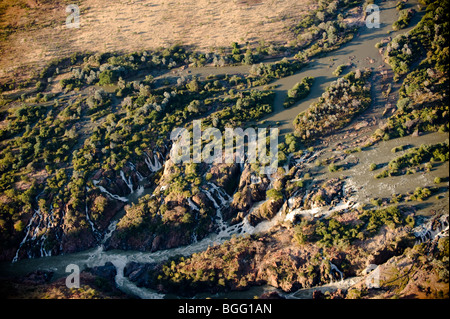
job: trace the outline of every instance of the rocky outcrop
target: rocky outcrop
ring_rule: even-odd
[[[87,269],[86,271],[92,273],[93,275],[101,277],[106,279],[112,282],[114,282],[115,276],[117,275],[117,271],[115,266],[111,262],[107,262],[102,266],[98,266]]]
[[[239,164],[228,164],[222,163],[211,166],[209,172],[211,175],[210,181],[216,185],[224,189],[230,196],[234,191],[238,185],[239,179],[239,175],[241,172]]]
[[[285,297],[281,296],[278,292],[274,291],[270,291],[272,292],[267,292],[262,294],[259,298],[260,299],[276,300],[277,299],[286,299]]]
[[[107,265],[85,270],[80,273],[80,289],[71,289],[66,287],[66,276],[52,281],[52,272],[40,270],[35,271],[21,278],[0,278],[0,286],[7,289],[0,289],[0,298],[11,299],[103,299],[132,298],[133,296],[126,295],[116,287],[112,270],[113,266],[115,273],[115,266]]]
[[[264,200],[266,196],[266,191],[271,181],[266,177],[261,177],[252,172],[251,167],[247,165],[241,175],[237,191],[234,195],[230,208],[224,215],[225,219],[229,219],[237,216],[238,214],[241,218],[235,218],[232,223],[236,223],[242,220],[248,213],[254,203]]]
[[[259,238],[234,238],[224,244],[210,247],[204,252],[185,258],[158,265],[152,264],[141,264],[131,263],[127,265],[125,275],[131,280],[142,286],[152,288],[164,293],[175,292],[179,295],[190,296],[200,292],[239,291],[255,285],[267,284],[287,292],[291,292],[301,288],[310,288],[314,286],[328,283],[332,280],[337,280],[341,278],[332,272],[331,262],[338,267],[343,267],[348,260],[346,255],[340,255],[332,249],[327,252],[329,259],[317,258],[324,252],[314,244],[303,245],[302,247],[292,245],[292,232],[285,229],[275,234]],[[348,252],[358,254],[357,250]],[[166,268],[170,266],[170,273]]]
[[[28,274],[22,278],[20,279],[21,283],[29,285],[41,285],[49,282],[52,278],[54,273],[51,271],[40,270],[36,270]]]
[[[124,276],[127,277],[130,281],[134,282],[139,287],[143,287],[146,283],[148,284],[152,279],[151,273],[159,271],[161,267],[160,264],[152,263],[145,264],[141,264],[136,262],[130,262],[125,266],[124,271]]]
[[[112,171],[106,171],[101,174],[98,185],[103,187],[109,192],[116,195],[121,196],[125,196],[130,195],[131,191],[127,185],[121,178],[120,176],[116,176],[114,172]]]
[[[273,200],[269,199],[251,213],[248,216],[248,218],[250,225],[255,226],[264,220],[271,220],[278,212],[281,208],[284,202],[284,200],[283,199]]]
[[[316,186],[312,191],[305,196],[303,205],[305,209],[310,209],[314,207],[319,207],[331,205],[335,205],[341,201],[344,197],[343,187],[344,185],[344,181],[337,178],[333,178],[320,185],[319,187]]]

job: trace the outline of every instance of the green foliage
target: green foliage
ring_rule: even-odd
[[[348,65],[346,64],[342,64],[341,66],[340,64],[332,74],[337,77],[341,75],[344,70]]]
[[[303,140],[307,140],[333,131],[344,126],[351,121],[352,118],[367,108],[371,102],[369,87],[366,83],[370,75],[369,71],[362,72],[358,70],[356,72],[352,72],[332,83],[322,95],[317,103],[313,104],[305,112],[299,113],[294,121],[295,133]]]
[[[435,144],[427,145],[424,144],[417,148],[412,149],[403,155],[394,159],[389,162],[389,168],[394,169],[402,169],[410,167],[417,166],[423,163],[427,162],[431,160],[444,162],[449,160],[449,147],[448,143],[439,143]]]
[[[274,63],[270,63],[264,64],[265,63],[255,64],[251,66],[250,73],[250,79],[254,79],[253,84],[255,86],[264,85],[269,83],[273,80],[291,75],[300,70],[304,65],[304,63],[295,60],[291,61],[285,58],[280,61]]]
[[[310,92],[314,79],[313,77],[305,77],[292,88],[288,91],[288,96],[283,105],[286,108],[290,107],[297,102],[305,98]]]
[[[424,187],[425,188],[419,187],[417,187],[414,192],[410,197],[411,200],[422,201],[427,199],[432,195],[432,191],[428,188]]]
[[[278,201],[283,199],[283,195],[281,191],[277,190],[274,188],[267,190],[266,195],[266,197],[270,200],[274,201]]]
[[[411,19],[414,14],[415,10],[413,9],[404,9],[400,11],[399,19],[393,23],[393,27],[392,25],[393,30],[398,31],[398,30],[406,28],[409,24]],[[396,9],[400,10],[399,7],[399,5],[397,5]]]
[[[405,224],[405,219],[397,206],[392,206],[388,207],[374,210],[368,210],[361,214],[359,218],[365,223],[365,231],[370,235],[375,235],[383,225],[387,225],[388,227],[393,228]]]
[[[111,70],[106,70],[102,72],[101,72],[98,77],[99,77],[99,81],[98,84],[101,85],[107,85],[112,84],[117,81],[117,75]]]
[[[328,167],[329,171],[331,172],[335,172],[339,170],[339,166],[333,163],[331,163]]]

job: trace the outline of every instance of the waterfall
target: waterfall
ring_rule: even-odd
[[[106,243],[107,240],[111,237],[113,233],[116,229],[117,225],[119,221],[120,220],[113,220],[108,227],[108,228],[101,242],[102,245]]]
[[[20,250],[27,240],[30,233],[30,229],[32,224],[33,224],[34,220],[38,214],[36,210],[26,227],[25,231],[25,235],[23,239],[19,245],[18,249],[16,252],[16,254],[12,261],[13,263],[18,261],[18,255]]]
[[[135,170],[136,175],[139,181],[140,182],[144,180],[145,179],[144,177],[139,171]]]
[[[337,266],[330,262],[329,262],[331,270],[337,272],[340,276],[340,281],[343,281],[343,274],[337,267]],[[331,279],[331,284],[333,281],[333,279]],[[331,273],[330,271],[331,278],[333,278],[331,274]]]
[[[145,179],[143,175],[137,170],[135,165],[133,163],[129,162],[130,167],[132,168],[136,175],[139,181],[140,182],[144,180]]]
[[[251,184],[260,184],[262,181],[260,177],[261,176],[257,176],[253,174],[252,173],[250,177],[251,181]]]
[[[131,179],[131,175],[127,180],[124,174],[123,170],[120,170],[120,175],[122,179],[128,187],[129,188],[131,193],[135,192],[134,191],[133,186]]]
[[[139,185],[136,191],[136,196],[139,197],[144,193],[144,187],[143,185]]]
[[[44,217],[40,209],[35,210],[34,213],[25,229],[25,235],[20,244],[12,261],[13,263],[18,261],[20,251],[25,244],[33,242],[33,246],[39,247],[39,257],[46,257],[51,256],[51,250],[46,250],[44,246],[47,239],[47,234],[50,229],[54,226],[53,206],[51,206],[50,214]],[[27,254],[29,258],[33,258],[33,256],[30,250]],[[38,236],[41,230],[45,230],[42,235]],[[33,227],[37,222],[37,226]]]
[[[46,250],[44,246],[45,242],[47,239],[47,234],[48,232],[54,225],[53,204],[50,208],[50,213],[48,214],[44,220],[44,227],[45,231],[43,235],[41,235],[39,239],[40,239],[41,244],[40,245],[40,257],[46,257],[51,256],[51,250]]]
[[[117,200],[124,202],[128,202],[128,199],[124,197],[119,196],[114,194],[112,194],[103,187],[104,186],[98,185],[100,181],[94,180],[93,179],[93,184],[100,189],[100,191]]]
[[[412,231],[414,235],[417,239],[415,244],[418,244],[426,242],[430,240],[435,240],[448,235],[449,228],[449,224],[448,217],[449,219],[449,214],[439,216],[441,217],[437,220],[438,224],[437,228],[433,231],[433,226],[435,219],[433,218],[426,223],[419,226],[415,227]]]
[[[162,168],[162,164],[160,163],[156,154],[153,154],[153,164],[149,156],[146,152],[143,153],[146,155],[144,160],[148,167],[151,172],[155,172]]]
[[[90,225],[91,227],[92,232],[93,232],[95,238],[96,236],[97,240],[99,236],[99,233],[97,229],[96,229],[94,224],[90,218],[89,213],[87,202],[87,198],[86,197],[85,204],[85,209],[86,219]]]
[[[210,190],[205,190],[203,191],[206,195],[212,202],[214,206],[218,211],[220,207],[219,205],[218,205],[216,201],[213,197],[209,191]]]
[[[187,197],[188,204],[191,209],[192,210],[200,211],[198,210],[200,210],[194,203],[190,197],[188,199]]]

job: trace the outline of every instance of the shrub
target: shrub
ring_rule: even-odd
[[[117,81],[117,77],[116,76],[112,70],[105,70],[99,74],[99,85],[107,85],[112,84]]]
[[[338,171],[339,167],[340,166],[333,164],[335,163],[333,163],[329,165],[328,168],[330,172],[334,172]]]
[[[347,66],[346,64],[341,64],[343,65],[340,65],[334,70],[332,74],[337,77],[341,75],[343,71]]]
[[[313,83],[314,79],[313,77],[305,77],[292,88],[288,91],[288,96],[285,102],[284,103],[284,107],[287,108],[304,98],[310,93],[311,87]]]
[[[350,122],[352,118],[367,108],[371,101],[369,86],[366,82],[370,76],[370,71],[364,71],[356,70],[335,81],[329,86],[316,103],[312,105],[305,111],[298,114],[293,123],[297,134],[303,140],[309,140],[314,138],[331,132],[344,126]]]
[[[274,189],[268,189],[266,193],[266,197],[271,200],[276,201],[283,199],[283,193],[282,195],[281,191]]]

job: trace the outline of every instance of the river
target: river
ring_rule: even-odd
[[[384,68],[389,68],[383,62],[375,46],[376,43],[389,36],[393,37],[397,34],[406,32],[408,28],[388,34],[392,29],[392,23],[397,20],[398,12],[395,7],[397,1],[385,1],[380,4],[380,18],[381,26],[377,29],[370,29],[363,25],[354,39],[340,48],[321,57],[312,60],[307,67],[295,74],[275,81],[271,84],[275,86],[275,99],[274,112],[265,118],[265,125],[278,126],[281,134],[293,131],[293,121],[297,114],[307,109],[324,91],[336,77],[331,74],[338,66],[350,62],[354,63],[351,69],[360,68],[369,68],[375,71]],[[188,255],[205,250],[211,245],[221,243],[230,238],[232,234],[242,234],[257,231],[263,232],[269,227],[270,223],[261,229],[256,230],[245,222],[230,227],[224,223],[221,217],[221,210],[226,202],[216,203],[218,221],[220,230],[218,234],[213,233],[207,237],[188,246],[154,252],[148,252],[113,250],[105,251],[102,245],[98,247],[81,252],[55,256],[20,260],[14,263],[4,262],[0,263],[0,271],[2,275],[23,275],[39,269],[54,271],[54,279],[68,276],[65,270],[67,265],[76,263],[82,270],[86,267],[101,266],[108,262],[112,262],[117,268],[116,284],[122,291],[143,298],[161,298],[165,296],[150,290],[137,287],[123,276],[123,270],[126,264],[132,261],[144,263],[166,261],[170,256],[181,255]],[[313,76],[315,80],[309,96],[289,109],[284,109],[283,104],[287,91],[306,76]],[[211,74],[227,74],[248,73],[249,66],[232,66],[228,67],[206,67],[183,70],[180,75],[197,75],[205,77]],[[267,287],[257,287],[248,292],[235,292],[228,294],[221,294],[216,297],[251,297],[253,293],[257,294],[263,291],[272,289]],[[114,230],[117,220],[110,225],[109,232],[103,235],[103,243]],[[411,23],[411,27],[420,20],[421,14],[417,13]],[[134,191],[128,201],[136,201],[138,197]],[[299,293],[294,297],[298,298],[304,295]],[[415,5],[417,1],[408,1]],[[140,191],[139,195],[146,194]],[[209,191],[214,191],[213,186]]]

